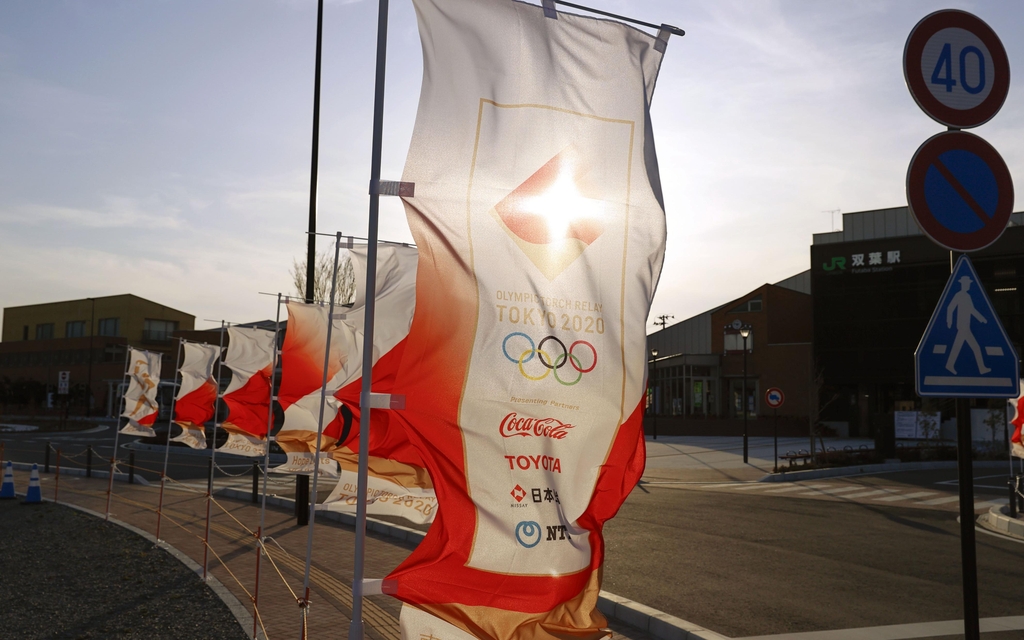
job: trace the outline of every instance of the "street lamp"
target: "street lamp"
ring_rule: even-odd
[[[652,383],[652,400],[651,404],[653,420],[652,426],[653,438],[655,441],[657,438],[657,410],[656,402],[657,398],[656,389],[656,358],[658,354],[658,349],[653,347],[650,351],[652,359],[652,378],[654,379],[654,383]]]
[[[744,323],[738,331],[743,339],[743,394],[741,403],[743,414],[743,460],[744,464],[748,464],[748,430],[747,426],[748,422],[747,391],[747,340],[751,330],[751,326]]]

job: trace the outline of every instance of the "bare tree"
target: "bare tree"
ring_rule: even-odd
[[[351,305],[354,300],[356,289],[354,270],[350,256],[343,254],[340,256],[335,291],[335,304],[346,306]],[[334,265],[333,256],[325,252],[317,253],[313,271],[313,292],[315,301],[329,301],[331,287],[331,277]],[[305,298],[306,288],[306,258],[300,260],[294,260],[291,272],[296,293],[301,297]]]

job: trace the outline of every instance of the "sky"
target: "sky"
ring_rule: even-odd
[[[128,292],[194,314],[199,328],[213,326],[208,320],[244,322],[275,316],[274,299],[258,292],[292,292],[292,260],[304,257],[309,194],[316,0],[45,0],[0,3],[0,308]],[[1024,24],[1024,4],[1010,0],[947,1],[915,0],[590,0],[593,7],[687,30],[670,40],[651,109],[669,227],[665,263],[648,326],[661,314],[677,322],[808,268],[811,235],[841,227],[839,213],[904,206],[906,168],[918,145],[945,128],[927,117],[912,100],[903,80],[902,53],[906,38],[919,19],[938,8],[964,8],[988,22],[1004,40],[1012,69],[1024,59],[1024,40],[1010,37]],[[366,236],[377,4],[374,0],[326,0],[323,37],[318,230]],[[422,70],[419,40],[411,0],[390,0],[382,178],[399,179],[413,128]],[[1024,95],[1015,84],[997,117],[975,130],[1000,151],[1018,185],[1024,177]],[[411,242],[401,203],[394,197],[381,201],[380,238]]]

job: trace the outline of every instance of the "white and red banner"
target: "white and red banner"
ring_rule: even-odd
[[[128,418],[128,423],[120,430],[121,434],[154,437],[155,433],[152,427],[156,420],[159,410],[157,399],[157,391],[160,380],[161,364],[161,354],[136,349],[129,346],[129,359],[128,370],[129,384],[124,396],[125,407],[121,415]]]
[[[1011,455],[1020,458],[1024,458],[1024,438],[1022,438],[1022,431],[1024,431],[1024,392],[1019,398],[1009,400],[1011,416],[1010,423],[1015,428],[1011,436]]]
[[[232,371],[232,378],[222,397],[228,408],[228,415],[222,425],[228,435],[227,441],[216,451],[251,457],[263,457],[266,452],[268,423],[271,400],[271,377],[274,365],[275,333],[264,329],[240,327],[229,327],[227,352],[223,364]]]
[[[415,129],[402,181],[415,184],[415,196],[402,198],[420,255],[416,295],[417,307],[394,388],[407,396],[405,411],[392,412],[426,463],[438,497],[438,514],[424,541],[388,578],[396,597],[479,638],[602,637],[607,622],[596,609],[604,547],[601,531],[642,475],[645,457],[641,422],[646,370],[646,321],[665,253],[665,219],[648,108],[664,51],[657,38],[617,22],[562,13],[549,19],[541,7],[509,0],[415,0],[424,52],[424,77]],[[402,622],[406,638],[422,633]]]
[[[359,429],[365,297],[366,247],[349,249],[358,290],[351,308],[336,307],[332,328],[320,468],[323,475],[339,478],[334,491],[318,509],[355,512]],[[317,305],[288,302],[289,323],[282,352],[283,372],[279,395],[286,420],[276,440],[288,455],[288,462],[273,471],[297,473],[312,472],[324,372],[323,366],[327,340],[328,308]],[[375,412],[370,438],[368,514],[397,515],[415,522],[431,522],[437,504],[431,482],[418,455],[399,428],[393,425],[387,412]],[[391,393],[414,309],[417,256],[416,248],[389,244],[378,247],[372,389],[377,393]]]
[[[204,424],[214,417],[218,388],[214,376],[214,365],[220,353],[220,348],[212,345],[183,342],[183,361],[180,368],[181,382],[175,401],[174,421],[183,431],[169,441],[184,443],[193,449],[205,449],[207,445]]]

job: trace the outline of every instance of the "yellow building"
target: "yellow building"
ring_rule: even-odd
[[[0,405],[5,413],[46,409],[52,401],[60,371],[69,372],[71,390],[67,399],[80,412],[92,412],[110,404],[113,391],[122,380],[126,345],[165,354],[164,367],[173,367],[176,343],[171,339],[174,331],[194,329],[195,316],[130,294],[5,308],[0,343]]]

